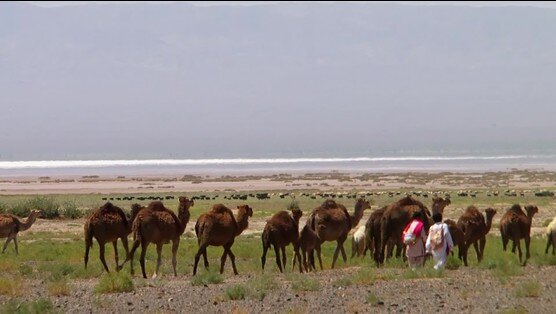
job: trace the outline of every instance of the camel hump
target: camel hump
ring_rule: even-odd
[[[154,201],[150,203],[147,208],[150,210],[155,211],[164,211],[168,210],[166,209],[161,201]]]
[[[520,205],[518,204],[514,204],[513,206],[508,209],[508,213],[509,212],[520,215],[521,214],[525,215]]]
[[[327,199],[322,203],[321,208],[326,209],[336,208],[338,206],[336,202],[335,201],[331,199]]]
[[[229,208],[222,204],[214,204],[211,211],[215,213],[221,214],[228,213],[233,214],[231,210]]]

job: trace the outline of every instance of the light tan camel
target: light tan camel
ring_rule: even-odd
[[[93,238],[96,239],[99,245],[99,257],[106,271],[109,272],[105,257],[105,243],[112,243],[114,248],[116,265],[118,267],[118,259],[117,240],[121,239],[123,245],[127,255],[129,251],[128,246],[128,241],[127,237],[131,231],[131,225],[122,209],[109,202],[107,202],[93,213],[86,221],[84,226],[85,240],[85,251],[84,258],[85,268],[87,268],[89,256],[89,251],[93,244]],[[135,204],[132,211],[132,217],[137,214],[138,209]]]
[[[483,214],[474,206],[469,206],[458,220],[457,225],[464,235],[462,248],[461,246],[459,256],[463,261],[465,266],[468,265],[467,255],[470,247],[472,244],[475,249],[478,261],[481,262],[484,254],[484,249],[486,242],[486,236],[490,230],[493,218],[497,211],[489,207],[485,210],[486,216],[486,221]]]
[[[142,209],[134,220],[132,227],[134,239],[134,244],[126,260],[130,260],[132,274],[134,273],[133,264],[133,256],[140,244],[141,248],[140,262],[143,278],[147,278],[145,267],[145,260],[147,248],[150,243],[156,244],[157,256],[157,264],[152,279],[158,276],[161,263],[163,245],[172,242],[172,264],[174,276],[177,276],[176,266],[177,262],[177,251],[179,247],[180,237],[184,232],[190,217],[189,207],[194,206],[194,201],[190,200],[186,197],[179,197],[178,217],[172,211],[165,208],[161,201],[157,201],[151,202],[147,207]],[[123,267],[124,262],[119,268]]]
[[[538,207],[530,205],[524,207],[527,213],[527,214],[524,213],[520,206],[516,204],[506,211],[500,221],[500,229],[503,245],[503,250],[506,251],[508,241],[513,240],[512,252],[514,253],[517,246],[519,257],[519,262],[522,263],[522,253],[519,240],[524,239],[526,248],[526,258],[522,265],[526,265],[527,261],[530,257],[530,231],[533,217],[538,211]]]
[[[344,262],[347,262],[347,256],[344,249],[343,244],[347,238],[349,231],[353,228],[357,226],[363,215],[365,209],[371,208],[369,202],[363,199],[358,199],[355,206],[354,214],[350,215],[347,210],[343,205],[337,203],[330,199],[325,201],[322,205],[314,209],[309,218],[309,224],[312,230],[316,232],[321,242],[330,241],[337,241],[336,251],[335,249],[332,265],[333,269],[341,251]]]
[[[40,211],[32,210],[27,219],[23,222],[20,221],[18,217],[10,214],[0,214],[0,238],[7,238],[2,250],[2,253],[4,253],[9,243],[9,242],[13,240],[16,254],[18,254],[17,234],[22,231],[28,230],[33,224],[36,220],[36,218],[40,215]]]
[[[267,222],[262,234],[263,253],[261,259],[263,271],[264,270],[267,252],[271,245],[274,247],[276,258],[276,262],[280,272],[283,272],[282,264],[280,260],[280,251],[281,249],[283,266],[285,268],[287,259],[285,249],[286,246],[291,243],[294,249],[294,262],[296,257],[299,262],[299,269],[302,273],[301,262],[301,257],[299,251],[299,221],[303,214],[301,210],[294,208],[291,211],[291,215],[286,211],[281,211],[272,216]]]
[[[209,265],[207,255],[207,246],[223,246],[224,250],[221,261],[220,273],[223,273],[226,259],[229,255],[235,276],[238,274],[235,262],[235,256],[232,252],[231,249],[236,237],[240,235],[248,226],[248,220],[253,214],[252,208],[247,205],[241,205],[237,207],[237,216],[234,217],[233,212],[228,208],[222,204],[218,204],[213,206],[212,210],[204,214],[199,217],[195,226],[195,230],[198,240],[199,248],[195,256],[193,275],[196,275],[199,259],[202,254],[203,256],[205,268],[208,269]]]

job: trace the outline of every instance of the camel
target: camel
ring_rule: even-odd
[[[343,244],[347,238],[349,231],[357,225],[361,219],[365,210],[370,208],[369,202],[363,199],[358,199],[355,205],[354,215],[350,215],[347,210],[343,205],[337,204],[334,200],[328,199],[321,206],[314,209],[309,218],[311,229],[316,232],[321,242],[330,241],[337,241],[336,251],[335,249],[332,265],[333,269],[341,251],[344,262],[347,262],[347,257],[344,249]]]
[[[497,211],[489,207],[485,210],[486,216],[486,220],[482,213],[474,206],[469,206],[458,220],[457,227],[464,233],[463,246],[460,246],[459,256],[463,261],[465,266],[468,266],[467,253],[472,244],[477,254],[478,263],[482,261],[484,253],[484,249],[486,242],[486,236],[490,230],[493,218]]]
[[[546,247],[545,254],[549,254],[548,253],[550,246],[552,246],[552,252],[554,256],[556,253],[556,218],[554,218],[549,224],[546,229],[547,243]]]
[[[195,226],[195,232],[197,236],[199,248],[195,256],[193,275],[196,275],[199,259],[202,254],[203,256],[205,268],[208,269],[209,265],[206,251],[208,246],[223,246],[224,250],[221,260],[221,265],[220,272],[222,275],[227,256],[229,255],[235,276],[238,274],[235,262],[235,256],[232,252],[231,249],[236,237],[240,235],[248,226],[248,220],[253,214],[252,208],[247,205],[243,205],[237,206],[237,216],[234,216],[230,209],[221,204],[213,205],[212,210],[207,213],[201,215],[198,219]]]
[[[320,266],[321,270],[323,270],[323,267],[321,255],[321,242],[317,234],[311,228],[308,221],[300,233],[299,242],[299,246],[302,252],[302,258],[303,266],[306,272],[308,272],[311,270],[316,270],[314,259],[314,252],[316,251]],[[293,263],[293,268],[295,268],[295,262],[296,260],[294,256]]]
[[[352,236],[352,253],[351,258],[356,257],[365,256],[366,250],[366,244],[365,240],[366,236],[366,227],[367,226],[363,225],[358,227]]]
[[[264,270],[267,252],[271,245],[274,247],[276,258],[276,262],[280,271],[283,272],[282,265],[280,258],[280,250],[281,250],[284,269],[286,264],[286,255],[285,248],[289,243],[293,244],[294,250],[294,262],[297,257],[299,264],[299,269],[302,273],[301,257],[299,251],[299,221],[302,215],[302,211],[296,208],[291,209],[292,216],[286,211],[281,211],[272,216],[267,222],[262,234],[263,252],[261,259],[262,265],[262,269]]]
[[[422,203],[414,199],[410,196],[407,196],[391,204],[386,207],[380,221],[380,230],[381,236],[380,243],[381,243],[378,255],[379,264],[384,263],[385,254],[385,250],[388,243],[397,245],[396,256],[400,256],[404,247],[405,247],[402,242],[402,236],[403,230],[410,221],[414,212],[419,211],[422,213],[423,217],[430,217],[427,207]],[[430,223],[427,218],[424,221],[426,231],[429,229]]]
[[[521,206],[516,204],[506,211],[506,212],[502,217],[500,221],[500,229],[503,245],[503,250],[506,251],[508,241],[511,239],[513,242],[512,251],[514,254],[517,246],[519,257],[519,262],[522,263],[522,253],[520,244],[520,240],[524,238],[526,249],[526,258],[522,265],[526,265],[527,261],[530,257],[530,231],[533,217],[538,211],[538,207],[531,205],[525,206],[526,214],[522,210]]]
[[[106,271],[109,272],[105,257],[105,243],[112,243],[114,248],[116,267],[118,266],[118,260],[117,239],[121,240],[127,255],[129,253],[127,236],[131,233],[131,222],[127,218],[123,210],[109,202],[107,202],[95,211],[86,221],[84,226],[85,240],[85,249],[84,260],[85,268],[87,268],[89,256],[89,251],[93,244],[93,238],[96,239],[99,245],[99,257]],[[138,207],[132,207],[132,218],[138,213]]]
[[[458,256],[461,260],[462,258],[462,253],[464,245],[464,234],[461,228],[457,225],[456,221],[449,219],[447,219],[443,222],[446,223],[449,229],[449,231],[453,241],[454,247],[458,246]],[[452,249],[452,256],[454,251]]]
[[[126,262],[130,259],[131,270],[131,274],[134,275],[133,260],[135,252],[141,244],[140,262],[143,278],[147,278],[145,268],[145,259],[148,246],[151,243],[156,244],[157,256],[157,263],[155,271],[152,278],[157,278],[161,263],[163,245],[172,242],[172,264],[174,276],[177,276],[176,266],[177,262],[177,251],[179,247],[180,237],[184,232],[187,224],[190,218],[189,208],[194,206],[194,201],[190,200],[186,197],[179,197],[178,216],[164,206],[162,202],[158,201],[151,202],[147,207],[140,210],[133,221],[132,229],[134,240],[134,244],[125,261],[119,267],[120,270]]]
[[[28,230],[33,224],[36,220],[36,218],[40,215],[40,211],[32,210],[27,219],[23,222],[18,219],[15,215],[7,214],[0,214],[0,238],[7,238],[2,250],[2,253],[4,253],[9,243],[9,242],[13,240],[16,254],[18,255],[17,233]]]
[[[451,202],[449,198],[446,198],[444,199],[440,197],[435,197],[431,200],[433,201],[432,206],[432,215],[439,213],[443,215],[444,209],[447,206],[451,204]]]

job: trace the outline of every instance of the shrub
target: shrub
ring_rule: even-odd
[[[366,298],[366,303],[370,304],[372,306],[377,306],[383,304],[384,304],[376,294],[371,292],[371,294],[370,292]]]
[[[28,205],[28,202],[24,201],[20,201],[20,202],[13,204],[8,210],[9,213],[19,217],[25,217],[29,216],[31,210]]]
[[[318,291],[321,289],[319,281],[318,281],[307,276],[299,275],[298,275],[294,277],[291,277],[292,289],[296,291]]]
[[[60,215],[59,204],[55,202],[53,198],[41,196],[36,197],[31,199],[28,204],[29,210],[34,209],[41,210],[42,214],[42,217],[47,219],[58,218]]]
[[[462,264],[460,259],[455,256],[449,255],[447,259],[446,265],[446,269],[451,270],[457,270]]]
[[[514,292],[515,296],[520,298],[525,297],[539,297],[540,295],[541,290],[541,286],[538,282],[532,281],[527,281],[519,284]]]
[[[294,199],[288,204],[287,209],[287,210],[291,210],[290,211],[294,209],[298,209],[299,210],[300,208],[298,203],[297,200]]]
[[[249,288],[249,294],[257,300],[262,301],[266,297],[267,291],[277,289],[279,285],[274,276],[267,274],[263,274],[261,275],[257,275],[251,279],[246,283]]]
[[[226,287],[225,293],[226,297],[230,300],[244,300],[247,292],[247,289],[242,285],[234,285],[227,288]]]
[[[198,274],[191,279],[191,283],[193,286],[204,285],[221,283],[223,280],[223,278],[219,273],[215,272],[206,272],[202,274]]]
[[[80,210],[78,209],[76,204],[72,201],[68,201],[63,204],[63,211],[62,213],[65,218],[73,219],[77,219],[83,217],[84,213]]]
[[[113,273],[104,274],[100,279],[97,285],[94,290],[97,293],[106,293],[129,292],[134,291],[135,289],[133,282],[129,274],[122,272],[113,274]]]
[[[18,278],[8,277],[0,277],[0,295],[5,295],[10,297],[14,297],[19,296],[23,293],[23,284],[22,280]]]
[[[63,279],[52,281],[47,283],[47,290],[51,296],[68,296],[70,293],[70,288],[67,279],[63,278]]]
[[[0,313],[14,313],[36,314],[51,313],[55,313],[54,307],[51,301],[47,299],[42,298],[35,301],[24,301],[10,300],[4,304],[0,310]]]

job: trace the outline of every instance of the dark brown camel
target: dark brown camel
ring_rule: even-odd
[[[517,246],[519,257],[519,262],[522,263],[522,253],[520,243],[521,238],[525,240],[526,252],[526,258],[522,265],[526,265],[527,261],[530,257],[530,231],[533,217],[538,211],[538,207],[530,205],[524,207],[527,213],[527,214],[524,213],[520,206],[516,204],[506,211],[506,212],[502,217],[500,221],[500,229],[503,245],[503,250],[506,251],[508,241],[513,240],[512,252],[514,253]]]
[[[237,216],[235,217],[230,209],[221,204],[213,205],[212,210],[207,213],[203,214],[199,217],[195,226],[195,231],[198,239],[199,249],[195,256],[193,275],[197,273],[197,268],[200,256],[203,255],[205,269],[209,267],[207,256],[207,246],[224,246],[224,251],[221,260],[221,264],[220,273],[223,273],[226,259],[229,255],[235,276],[238,274],[235,262],[235,256],[232,252],[231,249],[236,237],[240,235],[248,226],[248,220],[253,214],[252,208],[247,205],[242,205],[237,207]]]
[[[317,234],[313,231],[308,223],[302,228],[299,239],[299,244],[301,251],[303,261],[303,266],[306,272],[316,269],[314,258],[314,254],[316,251],[318,257],[321,270],[323,270],[323,267],[321,255],[321,242]],[[293,262],[293,267],[295,267],[296,260],[294,257]]]
[[[372,257],[375,261],[378,266],[380,262],[381,230],[381,219],[387,207],[386,206],[372,212],[367,221],[365,226],[366,226],[365,232],[366,234],[366,246],[365,250],[369,250]]]
[[[123,245],[127,255],[129,252],[127,236],[131,233],[131,222],[127,220],[126,216],[122,209],[109,202],[107,202],[93,213],[86,221],[84,226],[85,238],[85,253],[84,257],[85,269],[87,267],[89,256],[89,251],[93,244],[93,238],[96,239],[99,245],[100,259],[106,271],[109,271],[105,258],[105,243],[112,243],[114,248],[116,265],[118,268],[118,259],[117,240],[121,239]],[[133,206],[132,209],[132,221],[138,212],[138,207]]]
[[[407,196],[387,206],[382,216],[380,229],[381,233],[381,242],[379,258],[380,264],[384,263],[386,245],[390,243],[397,246],[396,256],[400,256],[404,247],[402,240],[402,236],[403,230],[410,221],[414,212],[421,212],[423,217],[429,217],[430,215],[426,206],[422,203],[414,199],[410,196]],[[425,228],[427,231],[430,225],[428,219],[424,219]]]
[[[344,249],[343,244],[347,238],[349,231],[357,225],[363,216],[364,210],[370,208],[369,202],[363,199],[358,199],[355,206],[354,214],[350,215],[344,205],[338,204],[334,200],[328,199],[322,205],[313,210],[309,219],[311,229],[316,232],[321,242],[330,241],[337,241],[336,251],[335,249],[332,265],[333,269],[341,251],[344,262],[347,262],[347,256]]]
[[[436,214],[437,213],[443,214],[444,212],[445,207],[451,204],[451,202],[449,198],[445,198],[445,199],[441,197],[433,197],[432,202],[432,215]]]
[[[458,220],[457,225],[464,235],[463,246],[460,247],[459,256],[467,267],[468,263],[467,257],[469,249],[472,244],[475,249],[478,261],[481,262],[484,255],[484,249],[486,242],[486,236],[490,230],[493,218],[497,211],[489,207],[485,210],[486,216],[486,220],[482,213],[474,206],[469,206]]]
[[[4,253],[9,243],[9,242],[13,240],[16,254],[18,254],[17,233],[28,230],[33,224],[36,220],[36,218],[40,215],[40,211],[32,210],[28,217],[24,222],[20,221],[18,217],[10,214],[0,214],[0,238],[7,238],[2,250],[2,253]]]
[[[176,266],[177,264],[177,251],[179,247],[180,237],[184,232],[190,217],[189,207],[194,206],[194,201],[190,200],[186,197],[179,197],[178,216],[168,209],[159,201],[151,202],[147,207],[140,210],[133,222],[132,228],[134,239],[134,244],[125,261],[131,260],[131,273],[134,275],[133,260],[136,249],[141,245],[141,249],[140,262],[143,278],[147,278],[145,267],[145,259],[148,246],[151,243],[156,244],[157,254],[157,263],[153,278],[158,276],[161,263],[163,245],[172,242],[172,263],[174,276],[177,276]],[[119,268],[123,267],[124,262]]]
[[[449,229],[450,235],[451,235],[454,246],[454,247],[458,246],[458,256],[461,260],[462,258],[462,253],[464,245],[464,234],[460,227],[457,225],[456,221],[449,219],[447,219],[443,222],[446,223]],[[452,250],[452,255],[454,254],[454,250]]]
[[[283,266],[285,269],[286,261],[286,256],[285,247],[291,243],[294,248],[294,261],[297,257],[299,264],[299,269],[302,273],[301,257],[299,251],[299,220],[303,214],[301,210],[294,208],[291,211],[291,215],[286,211],[281,211],[272,216],[267,222],[262,234],[263,253],[261,259],[263,271],[264,270],[267,252],[271,245],[274,247],[276,262],[280,272],[283,272],[282,264],[280,260],[280,251],[281,249]]]

